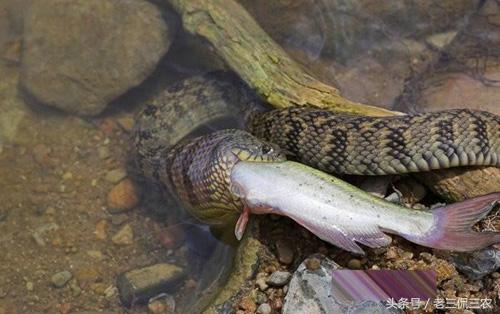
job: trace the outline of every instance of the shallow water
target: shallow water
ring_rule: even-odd
[[[26,18],[32,1],[0,0],[0,309],[0,313],[66,313],[73,312],[142,313],[147,311],[146,305],[138,305],[128,310],[120,302],[116,286],[116,276],[126,271],[161,262],[179,265],[185,269],[186,275],[181,286],[172,290],[178,313],[197,312],[212,299],[230,271],[235,250],[233,241],[221,241],[225,236],[193,221],[175,202],[164,197],[160,189],[143,180],[132,164],[133,149],[129,139],[135,114],[143,104],[172,83],[196,74],[227,67],[205,42],[178,29],[168,52],[155,63],[139,86],[131,82],[129,88],[109,99],[111,103],[102,113],[84,117],[42,104],[27,84],[27,39]],[[486,110],[500,114],[499,96],[498,30],[500,12],[495,1],[458,1],[441,6],[394,0],[395,5],[368,5],[369,1],[299,0],[295,1],[240,1],[275,40],[313,75],[340,88],[344,96],[357,101],[405,111],[423,111],[465,107]],[[140,200],[129,208],[116,211],[109,207],[108,193],[123,180],[131,180]],[[73,276],[61,288],[53,287],[52,275],[67,270]],[[226,121],[207,126],[202,132],[228,127]],[[162,17],[175,19],[164,7],[160,6]],[[75,51],[68,51],[64,58],[70,62]],[[48,59],[31,66],[41,68]],[[89,83],[84,87],[91,90],[96,87]],[[121,231],[125,237],[116,238]]]

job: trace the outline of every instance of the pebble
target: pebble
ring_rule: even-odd
[[[97,149],[98,154],[98,158],[102,160],[109,158],[111,155],[110,151],[108,146],[102,146]],[[109,175],[109,172],[108,173]]]
[[[497,270],[500,266],[500,249],[491,248],[487,248],[482,250],[470,253],[459,253],[451,255],[451,260],[457,269],[464,273],[468,277],[473,280],[477,280],[482,278],[487,275]]]
[[[266,281],[267,284],[272,286],[279,287],[286,285],[290,280],[292,275],[289,272],[285,271],[276,271],[271,274]]]
[[[163,293],[149,300],[148,307],[149,312],[152,314],[171,314],[175,312],[175,307],[176,305],[175,300],[172,295]]]
[[[267,285],[266,280],[265,278],[258,278],[256,281],[256,285],[258,286],[261,291],[265,291],[269,286]]]
[[[262,303],[257,309],[257,313],[260,314],[270,314],[272,310],[270,305],[267,303]]]
[[[34,283],[29,281],[27,282],[26,283],[26,287],[27,291],[31,291],[30,292],[34,290]]]
[[[311,271],[314,271],[320,268],[320,264],[321,262],[318,258],[312,257],[311,258],[307,258],[305,261],[306,268]]]
[[[57,288],[61,288],[65,286],[72,277],[72,276],[71,272],[67,271],[63,271],[53,275],[51,278],[51,283]]]
[[[116,214],[111,217],[111,223],[116,226],[121,225],[126,222],[129,218],[126,214]]]
[[[102,252],[98,250],[89,250],[85,253],[89,256],[95,259],[99,260],[103,260],[104,258],[104,256]]]
[[[242,298],[239,304],[239,309],[245,310],[245,312],[251,313],[255,313],[257,307],[254,301],[249,297],[245,297],[243,298]]]
[[[96,229],[95,229],[94,233],[99,240],[104,240],[107,238],[107,234],[108,224],[106,220],[102,219],[103,220],[98,221],[96,225]]]
[[[158,294],[158,291],[162,291],[166,292],[175,291],[185,275],[184,269],[177,265],[166,263],[161,263],[142,268],[129,271],[118,276],[116,285],[120,294],[120,299],[125,306],[129,306],[133,303],[146,301]]]
[[[138,204],[139,200],[138,194],[135,187],[133,183],[130,179],[124,179],[111,189],[107,196],[107,204],[108,208],[111,213],[118,213],[123,211],[130,210]]]
[[[42,166],[49,166],[51,161],[51,159],[49,155],[50,154],[52,150],[50,148],[43,144],[38,144],[34,146],[33,151],[33,157],[38,164]]]
[[[127,173],[125,169],[119,168],[118,169],[114,169],[107,172],[105,176],[105,180],[111,183],[117,183],[119,182],[127,176]]]
[[[355,258],[348,261],[350,262],[347,263],[347,267],[350,269],[358,270],[362,268],[362,264],[360,260]]]
[[[133,231],[130,225],[126,223],[112,238],[112,242],[118,245],[129,245],[133,244]]]
[[[287,242],[280,240],[276,241],[276,246],[278,259],[281,263],[286,264],[291,264],[293,261],[294,253],[291,247]]]

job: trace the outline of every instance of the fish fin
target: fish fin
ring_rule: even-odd
[[[375,248],[380,247],[387,246],[392,243],[392,238],[388,235],[385,234],[379,230],[375,231],[377,232],[367,234],[357,235],[356,234],[355,240],[358,242],[371,248]]]
[[[500,203],[500,192],[497,192],[441,207],[433,210],[434,224],[432,228],[422,236],[406,235],[401,235],[409,240],[422,245],[439,249],[464,252],[478,250],[496,243],[500,243],[500,232],[477,232],[470,229],[474,224],[486,216],[496,204]]]
[[[248,222],[249,218],[250,212],[249,208],[245,206],[239,217],[235,227],[235,235],[238,240],[241,240],[246,229],[246,226]]]

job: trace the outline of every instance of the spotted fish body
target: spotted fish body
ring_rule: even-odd
[[[330,173],[362,175],[382,175],[426,171],[461,166],[500,165],[500,117],[487,112],[462,109],[402,116],[386,117],[366,117],[337,114],[328,111],[311,108],[292,108],[252,114],[248,122],[249,131],[258,137],[277,144],[289,154],[301,162]]]

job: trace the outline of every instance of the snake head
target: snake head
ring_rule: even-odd
[[[281,162],[286,160],[285,154],[282,151],[277,145],[267,142],[258,139],[249,134],[245,134],[245,139],[241,141],[236,142],[235,141],[231,147],[231,151],[233,155],[237,157],[239,161],[269,162]]]

